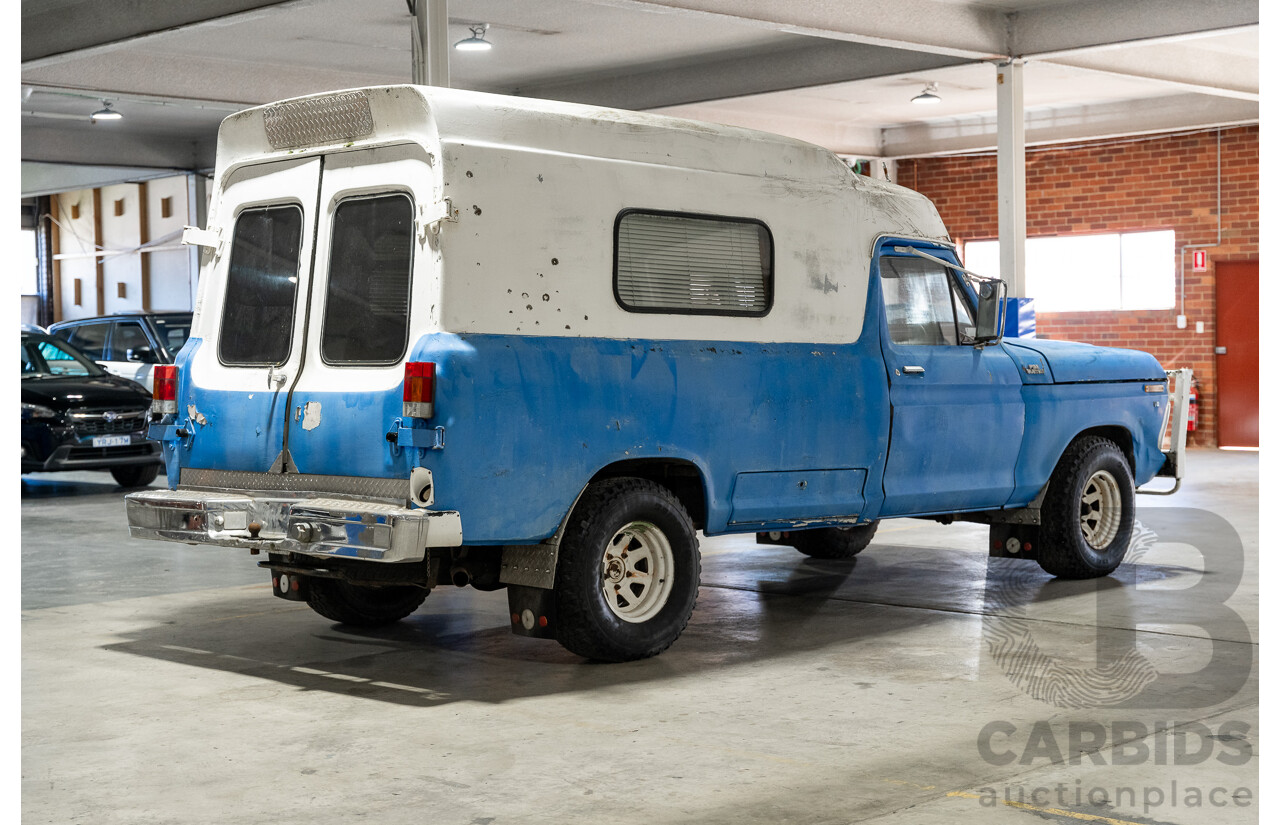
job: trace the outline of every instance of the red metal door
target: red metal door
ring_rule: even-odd
[[[1218,401],[1218,443],[1224,447],[1257,447],[1259,443],[1259,285],[1258,262],[1216,262],[1216,357]]]

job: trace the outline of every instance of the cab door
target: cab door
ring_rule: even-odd
[[[185,347],[177,361],[181,383],[189,389],[179,399],[178,420],[187,424],[181,462],[185,467],[250,472],[284,471],[288,392],[302,362],[305,339],[306,298],[311,278],[312,238],[322,162],[319,157],[252,164],[232,172],[221,194],[213,227],[221,239],[211,267],[206,266],[192,337],[194,346]]]
[[[1014,488],[1014,473],[1025,427],[1022,383],[1015,363],[999,346],[976,347],[971,342],[975,329],[972,296],[953,271],[938,262],[912,255],[905,247],[883,246],[877,261],[885,313],[881,341],[890,387],[891,420],[890,441],[884,477],[884,515],[927,514],[998,508],[1007,502]],[[929,254],[937,257],[951,254],[945,250],[930,247]]]
[[[287,453],[298,473],[376,478],[408,477],[415,451],[391,444],[386,436],[403,411],[404,362],[411,345],[412,313],[426,317],[430,307],[426,297],[433,270],[432,249],[416,218],[420,206],[436,201],[430,163],[423,147],[404,144],[325,156],[320,195],[315,272],[310,299],[304,363],[289,401]]]

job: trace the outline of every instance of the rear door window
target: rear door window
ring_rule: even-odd
[[[233,236],[219,341],[219,358],[225,364],[251,366],[283,364],[290,354],[299,273],[302,221],[302,209],[295,205],[245,210],[237,219]]]
[[[107,360],[121,362],[130,360],[128,356],[130,350],[134,350],[140,362],[145,363],[153,363],[154,359],[152,353],[138,351],[142,348],[151,348],[151,344],[141,324],[137,322],[118,322],[113,330]]]
[[[110,323],[108,322],[85,324],[59,331],[64,338],[91,358],[96,359],[102,359],[108,335]]]
[[[413,205],[407,195],[396,194],[348,200],[340,203],[334,215],[321,348],[323,361],[334,364],[361,364],[394,363],[400,359],[406,349],[407,337],[413,229]]]

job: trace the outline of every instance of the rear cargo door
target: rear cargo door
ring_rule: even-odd
[[[192,435],[184,444],[183,464],[188,467],[250,472],[282,471],[288,394],[303,357],[306,303],[311,272],[312,240],[321,168],[319,157],[254,164],[232,172],[221,194],[215,223],[221,242],[201,300],[196,332],[202,340],[178,361],[190,391],[182,398],[178,421],[187,421]]]
[[[386,436],[402,413],[404,364],[412,342],[411,314],[430,315],[429,284],[435,266],[426,228],[417,219],[420,207],[435,202],[432,171],[425,149],[416,145],[399,145],[326,155],[321,186],[315,271],[311,292],[303,367],[292,392],[286,444],[293,471],[308,474],[385,478],[408,477],[416,450],[401,448],[389,442]]]

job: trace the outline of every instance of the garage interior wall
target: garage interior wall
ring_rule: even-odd
[[[51,301],[53,322],[129,310],[191,310],[195,295],[195,276],[191,269],[189,252],[181,244],[181,231],[189,220],[187,176],[180,175],[138,183],[128,183],[62,193],[49,197],[53,245],[53,287],[58,299]]]
[[[1028,147],[1026,162],[1027,237],[1173,229],[1176,250],[1208,244],[1208,272],[1193,273],[1191,252],[1172,262],[1176,268],[1181,261],[1187,327],[1176,327],[1177,310],[1036,313],[1037,336],[1146,350],[1167,368],[1192,367],[1201,392],[1198,427],[1190,441],[1201,446],[1217,446],[1214,265],[1219,262],[1256,261],[1259,255],[1259,130],[1257,125],[1180,134],[1118,139],[1065,146]],[[994,154],[899,160],[896,181],[933,199],[957,244],[998,237],[996,158]],[[1221,242],[1219,238],[1218,193],[1219,144],[1221,148]],[[1204,333],[1196,333],[1196,322],[1204,323]]]

